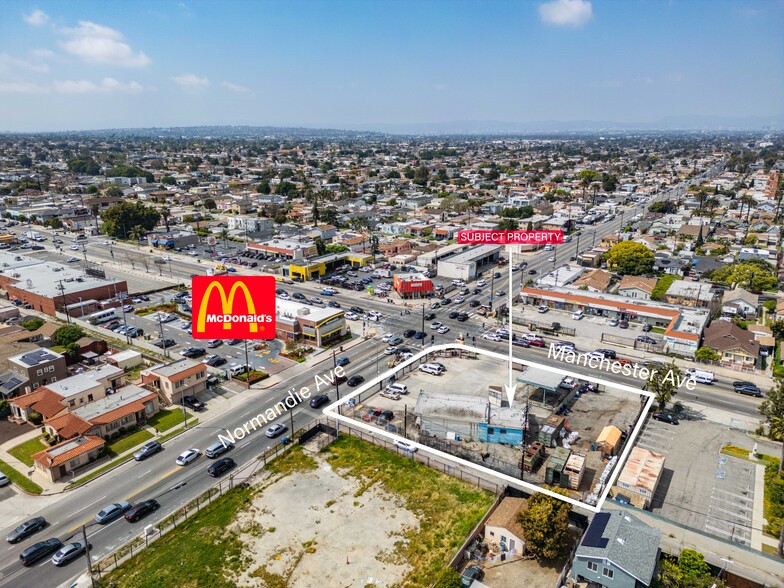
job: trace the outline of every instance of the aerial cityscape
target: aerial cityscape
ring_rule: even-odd
[[[0,560],[0,588],[330,587],[339,588],[747,588],[784,586],[784,40],[784,4],[777,1],[608,2],[601,0],[474,1],[42,2],[11,0],[0,9],[0,521],[8,545]]]

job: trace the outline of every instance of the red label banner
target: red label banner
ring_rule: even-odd
[[[509,231],[497,230],[463,230],[457,232],[457,242],[460,244],[484,244],[507,245],[538,244],[560,244],[564,243],[564,235],[563,231],[557,230],[513,230]]]

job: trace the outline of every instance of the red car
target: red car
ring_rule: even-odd
[[[542,348],[546,346],[546,344],[544,340],[540,339],[533,339],[528,341],[528,344],[533,347],[538,347]]]
[[[383,413],[382,409],[378,408],[371,408],[363,417],[363,421],[369,422],[379,417]]]

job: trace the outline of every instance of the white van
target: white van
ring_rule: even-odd
[[[230,367],[229,371],[232,376],[236,376],[244,374],[247,370],[247,366],[243,365],[235,365]]]
[[[572,315],[572,319],[575,320],[581,320],[584,316],[584,311],[582,310],[576,310]]]
[[[433,375],[439,375],[443,372],[442,367],[427,363],[420,366],[419,369],[421,371]]]
[[[403,395],[408,395],[408,389],[406,385],[397,383],[394,383],[387,386],[386,390],[393,392]]]
[[[694,368],[690,368],[692,369],[686,370],[686,375],[688,375],[690,379],[694,380],[695,382],[707,384],[712,384],[716,381],[714,373],[706,370],[702,370]]]

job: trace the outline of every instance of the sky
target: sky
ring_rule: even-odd
[[[294,0],[256,1],[78,0],[42,2],[3,0],[0,4],[0,131],[43,131],[226,124],[365,128],[383,125],[460,121],[567,121],[586,120],[648,123],[675,116],[766,117],[784,115],[784,0],[474,0]]]

